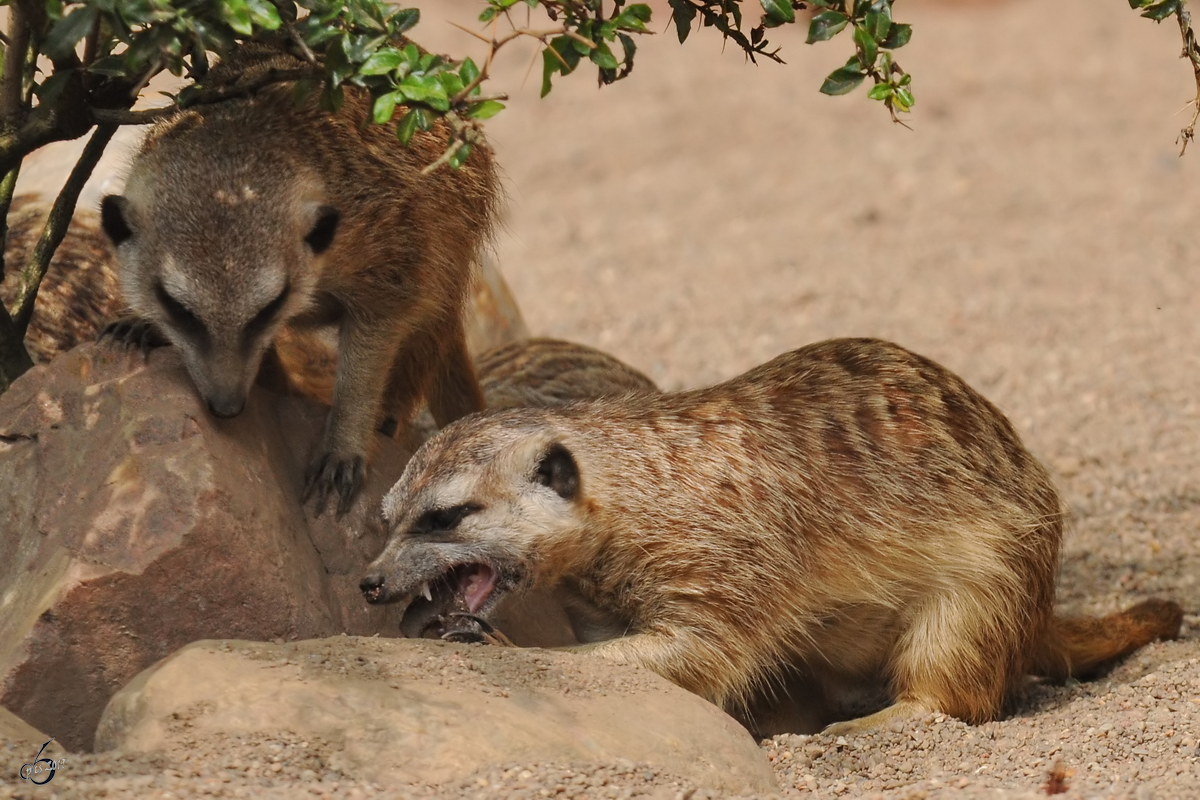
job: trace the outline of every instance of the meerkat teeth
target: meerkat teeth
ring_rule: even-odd
[[[421,592],[422,596],[428,601],[432,602],[432,595],[430,587],[428,583],[425,583],[422,587]]]

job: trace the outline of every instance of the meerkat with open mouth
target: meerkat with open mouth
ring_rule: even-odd
[[[645,666],[738,715],[785,680],[799,677],[817,706],[848,688],[885,688],[891,705],[872,715],[830,726],[834,733],[852,733],[913,713],[942,712],[976,724],[1000,716],[1025,675],[1080,676],[1155,639],[1177,636],[1183,612],[1174,602],[1151,600],[1102,619],[1067,618],[1052,612],[1065,512],[1048,475],[1001,412],[946,368],[893,344],[871,339],[838,339],[800,348],[716,387],[675,393],[633,395],[548,408],[519,408],[473,415],[447,427],[419,450],[382,504],[391,539],[360,585],[369,603],[448,595],[469,614],[486,619],[502,596],[527,588],[559,587],[610,624],[576,629],[587,651],[609,659]]]

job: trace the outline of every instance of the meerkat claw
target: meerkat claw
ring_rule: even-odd
[[[110,338],[120,345],[126,347],[135,346],[145,356],[152,348],[168,345],[167,341],[152,323],[137,317],[126,316],[109,323],[103,328],[97,338],[98,343]]]
[[[336,515],[339,520],[350,510],[353,500],[363,483],[365,471],[365,460],[361,455],[340,460],[326,453],[311,464],[306,474],[305,485],[301,499],[304,504],[316,493],[314,515],[320,518],[331,495],[337,497]]]

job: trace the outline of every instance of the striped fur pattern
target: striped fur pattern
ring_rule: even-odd
[[[419,451],[383,503],[392,538],[363,581],[369,599],[405,601],[439,573],[468,574],[467,592],[495,572],[495,588],[479,610],[484,615],[499,593],[524,586],[562,587],[622,622],[627,635],[586,645],[595,655],[644,666],[736,713],[788,675],[799,675],[816,702],[845,685],[884,686],[894,705],[871,717],[833,729],[845,733],[921,710],[944,712],[975,723],[997,717],[1028,671],[1080,674],[1155,637],[1176,635],[1179,606],[1155,600],[1125,627],[1102,624],[1072,640],[1052,612],[1063,525],[1063,506],[1048,476],[1000,411],[950,371],[894,344],[868,339],[840,339],[803,347],[716,387],[669,394],[642,394],[544,409],[514,409],[473,416],[446,428]]]
[[[654,383],[643,374],[608,354],[587,346],[556,339],[535,337],[504,345],[485,352],[476,360],[476,368],[488,409],[496,409],[529,406],[551,407],[574,401],[636,393],[651,393],[659,391]]]

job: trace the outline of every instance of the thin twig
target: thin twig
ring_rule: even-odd
[[[149,124],[173,115],[182,109],[217,103],[253,93],[272,84],[293,81],[315,76],[318,72],[310,67],[289,70],[273,69],[268,71],[260,78],[245,84],[228,86],[221,86],[202,91],[183,107],[176,103],[166,106],[138,111],[123,109],[107,109],[91,108],[90,112],[97,123],[117,125],[134,125]]]
[[[40,237],[22,271],[12,321],[19,336],[23,339],[32,316],[39,287],[48,269],[52,256],[64,237],[73,216],[80,193],[119,126],[110,124],[97,126],[52,207]]]
[[[29,47],[30,31],[25,18],[25,13],[20,5],[14,4],[9,6],[9,45],[5,48],[2,70],[0,74],[0,125],[6,128],[6,133],[12,133],[21,125],[24,115],[24,68]]]
[[[1195,127],[1200,116],[1200,49],[1197,45],[1196,37],[1191,25],[1190,14],[1182,4],[1176,14],[1178,23],[1183,41],[1183,51],[1181,57],[1188,58],[1192,66],[1197,89],[1197,93],[1192,102],[1194,106],[1193,116],[1188,126],[1181,130],[1177,143],[1182,141],[1180,157],[1183,156],[1189,143],[1194,139]]]
[[[4,254],[6,249],[8,228],[7,221],[8,213],[11,205],[20,168],[20,161],[16,166],[0,180],[0,283],[4,281],[5,271],[5,261]]]

